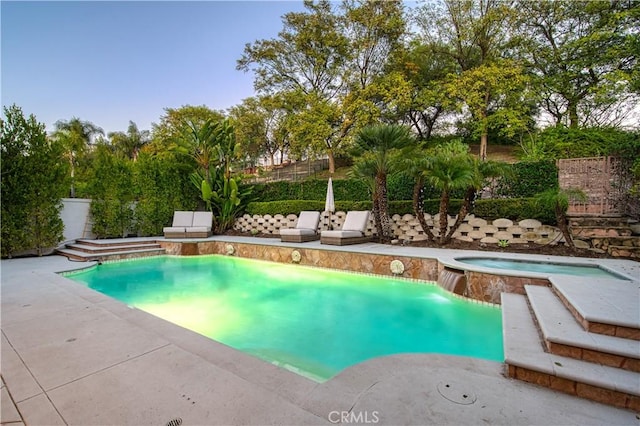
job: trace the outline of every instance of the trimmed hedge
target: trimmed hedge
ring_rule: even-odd
[[[253,193],[258,197],[254,201],[261,202],[297,200],[310,200],[325,201],[327,186],[327,180],[313,179],[308,179],[303,181],[281,181],[262,184],[255,184]],[[333,181],[334,196],[336,200],[369,201],[371,197],[370,190],[363,181],[356,179],[339,179]],[[413,195],[414,178],[403,173],[389,176],[387,184],[389,201],[411,200]],[[425,197],[439,197],[441,192],[425,184]],[[465,190],[459,190],[451,195],[459,197],[463,196]]]
[[[516,221],[527,219],[536,219],[545,224],[552,225],[556,224],[555,216],[553,211],[540,208],[532,198],[502,199],[477,200],[471,212],[478,217],[488,220],[494,220],[500,218],[506,218]],[[307,210],[324,211],[324,201],[310,200],[283,200],[285,201],[261,202],[251,202],[247,207],[247,213],[251,215],[299,214],[300,211]],[[373,207],[371,201],[360,201],[352,202],[339,200],[336,204],[336,211],[363,210],[369,210]],[[390,214],[413,214],[412,201],[391,201],[389,204]],[[435,215],[438,211],[440,200],[436,199],[425,200],[425,212]],[[455,215],[459,210],[462,200],[452,198],[448,214]]]
[[[512,165],[512,175],[502,177],[499,181],[497,192],[498,196],[514,198],[523,198],[532,197],[549,189],[558,188],[558,171],[554,160],[544,160],[536,162],[526,162],[516,163]]]
[[[312,179],[308,179],[300,182],[282,181],[254,185],[253,193],[258,195],[256,201],[262,202],[275,201],[298,200],[311,200],[324,201],[326,197],[327,187],[327,180]],[[333,185],[334,195],[336,199],[344,199],[358,201],[366,201],[371,198],[369,190],[364,182],[352,179],[333,181]]]

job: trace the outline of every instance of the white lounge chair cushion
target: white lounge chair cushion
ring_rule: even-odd
[[[212,212],[208,211],[196,211],[193,215],[193,220],[191,225],[186,225],[184,226],[201,227],[206,227],[211,229],[213,217]]]
[[[367,226],[369,218],[369,211],[349,211],[346,216],[345,221],[342,227],[342,231],[357,231],[364,232]]]
[[[331,230],[327,231],[322,231],[321,235],[322,237],[337,238],[351,238],[362,237],[363,233],[359,231],[347,230],[346,231],[342,230]]]
[[[282,229],[279,231],[281,236],[282,235],[293,236],[312,235],[316,235],[316,231],[312,229],[290,228],[286,229]]]
[[[163,229],[163,233],[186,233],[186,229],[184,226],[180,227],[173,226],[171,227],[164,227]]]
[[[194,212],[190,211],[175,211],[172,224],[172,227],[187,227],[192,226]]]
[[[305,229],[316,230],[320,219],[320,212],[314,211],[301,211],[297,223],[296,228],[301,229]]]

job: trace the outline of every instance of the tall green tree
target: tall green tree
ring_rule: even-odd
[[[446,93],[453,98],[458,99],[460,103],[471,115],[474,132],[480,137],[480,147],[479,158],[484,161],[487,156],[487,151],[489,131],[493,129],[508,136],[512,136],[527,129],[530,123],[530,110],[527,96],[527,78],[521,67],[511,61],[502,60],[484,64],[463,72],[458,75],[451,75],[448,82],[445,86]]]
[[[68,172],[64,158],[64,148],[59,140],[47,138],[44,124],[38,123],[34,115],[26,117],[18,106],[3,107],[4,118],[0,120],[1,185],[2,243],[2,257],[9,256],[22,251],[35,250],[40,256],[44,249],[54,247],[62,240],[63,224],[60,218],[61,202],[68,184],[66,177]]]
[[[69,163],[70,167],[71,186],[70,187],[70,197],[75,198],[75,173],[78,161],[86,152],[88,147],[96,136],[101,135],[105,135],[103,129],[88,121],[84,121],[74,117],[69,120],[58,120],[55,124],[55,130],[52,136],[61,143],[65,150],[65,155]]]
[[[288,107],[283,96],[279,95],[263,95],[244,99],[240,105],[235,106],[230,109],[230,115],[236,124],[236,134],[243,156],[249,158],[253,163],[262,155],[268,156],[270,165],[275,165],[275,158],[279,153],[281,162],[288,153],[292,142],[291,125],[292,116],[290,107]]]
[[[360,177],[372,179],[374,183],[373,192],[373,210],[376,227],[380,241],[389,242],[393,237],[393,232],[390,221],[388,208],[387,179],[388,175],[398,170],[400,154],[401,150],[414,143],[414,139],[407,127],[396,125],[377,125],[366,127],[359,131],[355,139],[353,154],[356,158],[356,171],[360,173]]]
[[[334,12],[329,1],[323,0],[316,3],[306,0],[304,4],[307,11],[298,13],[289,13],[283,16],[283,28],[276,39],[260,40],[246,45],[243,56],[238,60],[237,69],[255,72],[254,86],[259,93],[265,94],[282,93],[295,101],[294,106],[299,113],[311,110],[312,121],[298,120],[299,125],[306,124],[296,132],[300,143],[310,146],[322,147],[322,152],[328,156],[330,172],[335,170],[335,157],[351,126],[348,120],[342,116],[340,106],[344,100],[346,71],[349,50],[348,41],[341,31],[343,23]],[[320,129],[314,129],[309,123],[322,124],[326,124]],[[326,119],[319,119],[323,114],[327,114]]]
[[[152,123],[151,138],[151,142],[144,147],[143,150],[150,153],[164,157],[172,157],[176,154],[183,154],[183,152],[175,148],[184,143],[185,138],[189,138],[194,127],[199,127],[208,121],[213,122],[217,122],[225,119],[225,114],[220,111],[213,110],[204,105],[197,106],[189,105],[185,105],[178,108],[165,108],[165,112],[160,118],[159,123]]]
[[[554,0],[528,1],[517,1],[514,7],[518,12],[518,27],[515,53],[522,58],[535,77],[542,110],[552,118],[553,124],[571,127],[610,125],[619,126],[638,102],[638,52],[640,48],[640,35],[638,31],[639,8],[636,1],[588,1]]]

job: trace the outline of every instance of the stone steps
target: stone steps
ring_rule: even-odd
[[[610,319],[601,318],[593,307],[599,305],[603,313],[612,308],[602,301],[605,296],[600,292],[600,299],[591,298],[591,302],[576,300],[574,292],[563,289],[563,300],[557,296],[560,290],[539,286],[525,286],[526,294],[502,293],[502,306],[504,351],[507,373],[510,377],[547,387],[569,394],[607,404],[636,411],[640,410],[640,374],[639,370],[640,344],[637,340],[596,333],[585,329],[582,321],[576,318],[576,314],[581,318],[595,316],[599,324],[603,321],[616,324],[606,324],[614,328],[619,325],[626,329],[634,329],[634,320],[628,321],[628,317],[632,317],[637,314],[633,309]],[[629,304],[638,303],[638,282],[622,282],[605,289],[611,290],[624,285],[626,289],[620,300],[627,299]],[[572,309],[566,308],[565,303],[569,303]]]
[[[82,239],[72,243],[68,244],[63,248],[57,249],[56,252],[73,260],[80,261],[102,261],[141,257],[161,255],[166,254],[166,250],[153,239],[132,239],[131,241],[119,240],[90,240]]]
[[[104,246],[85,244],[79,244],[73,243],[68,245],[67,243],[66,248],[73,250],[82,252],[95,254],[112,253],[121,251],[125,251],[149,249],[159,249],[160,245],[156,243],[131,244],[123,245],[116,245]]]
[[[595,333],[585,330],[549,287],[526,285],[525,289],[528,300],[540,328],[547,351],[555,354],[597,363],[640,373],[640,341]]]

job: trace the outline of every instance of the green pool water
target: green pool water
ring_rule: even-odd
[[[328,379],[346,367],[374,357],[408,352],[453,354],[503,362],[501,310],[496,307],[475,303],[454,297],[438,286],[404,280],[222,256],[180,257],[164,256],[131,261],[105,264],[67,276],[111,297],[240,350],[320,381]]]

